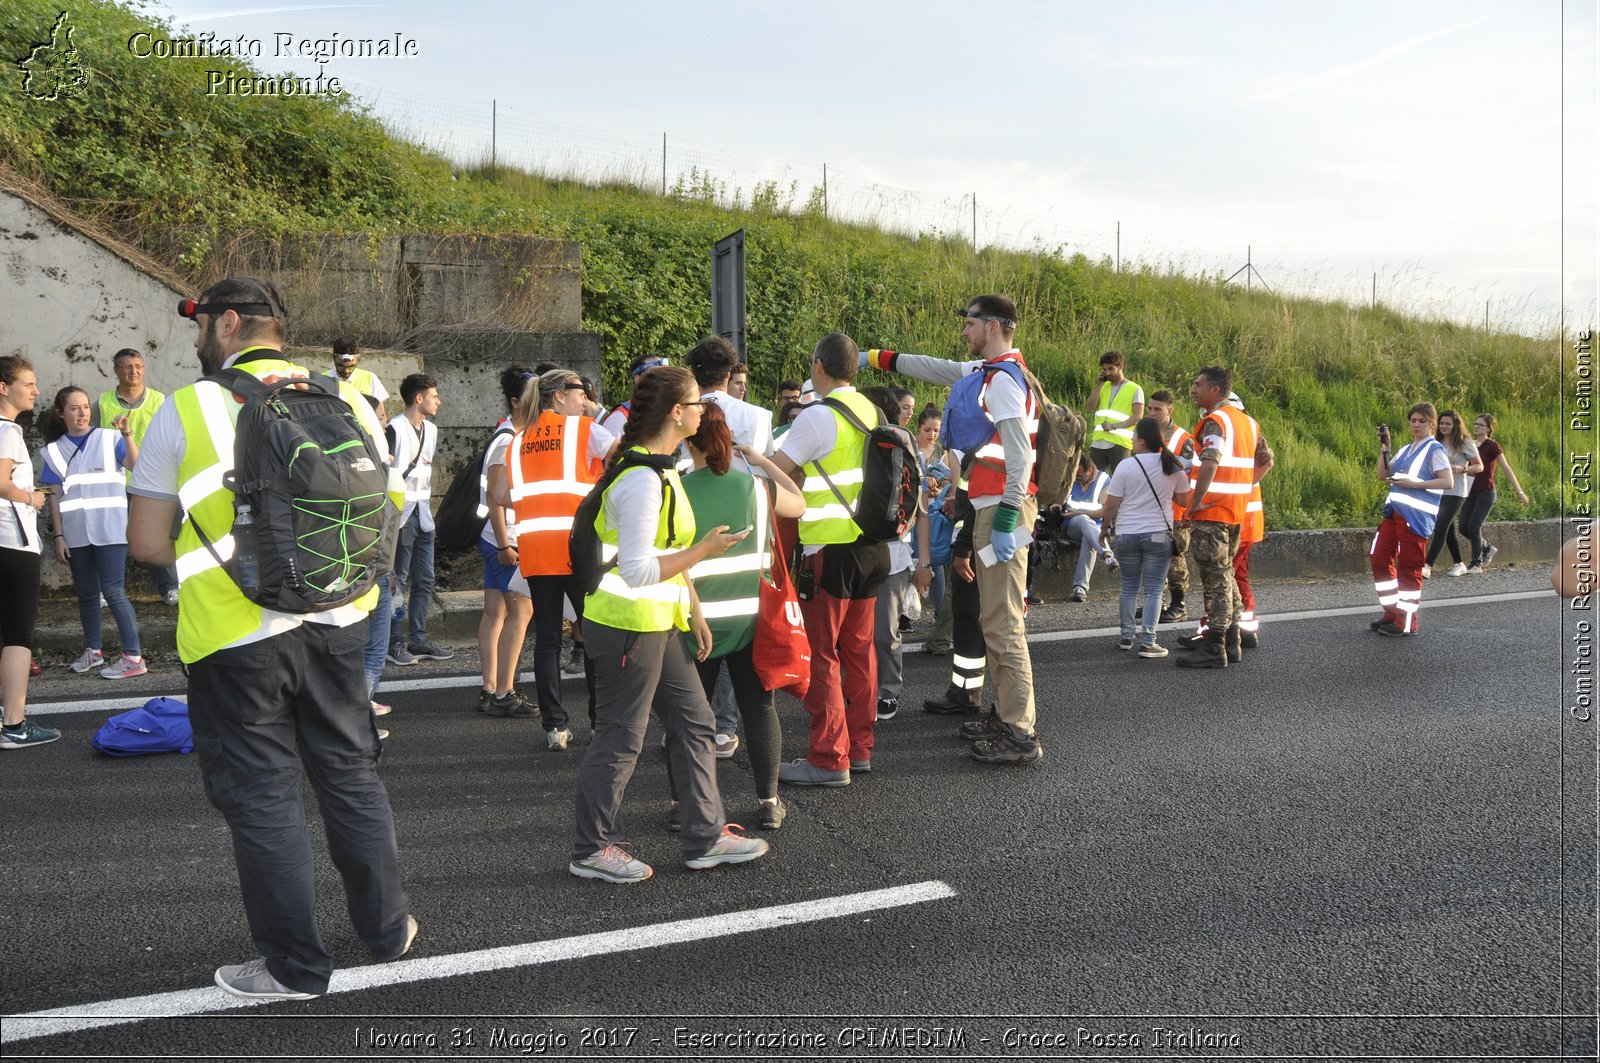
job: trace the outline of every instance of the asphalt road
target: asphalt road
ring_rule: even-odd
[[[584,730],[568,755],[545,753],[533,722],[482,718],[471,687],[394,692],[384,764],[420,935],[406,961],[372,966],[350,929],[332,865],[320,862],[321,925],[342,970],[326,998],[205,1014],[229,1001],[209,984],[214,967],[252,957],[226,833],[188,757],[97,758],[86,741],[105,712],[49,712],[52,691],[106,691],[57,678],[34,688],[41,720],[69,732],[55,747],[3,756],[0,880],[10,917],[0,939],[6,1056],[398,1057],[402,1056],[823,1058],[1017,1056],[1593,1058],[1595,1050],[1595,724],[1573,719],[1561,694],[1573,621],[1546,589],[1549,572],[1527,569],[1429,587],[1430,597],[1491,596],[1493,600],[1425,608],[1423,638],[1404,642],[1370,635],[1370,583],[1262,587],[1266,615],[1367,606],[1355,613],[1277,620],[1242,667],[1197,674],[1116,651],[1106,601],[1036,610],[1034,664],[1046,758],[1036,766],[998,769],[968,760],[949,720],[913,708],[945,685],[947,661],[908,658],[905,712],[880,726],[873,773],[838,791],[784,790],[792,810],[767,859],[705,873],[688,872],[660,819],[667,799],[661,757],[653,742],[629,791],[629,834],[657,876],[631,889],[575,879],[564,870]],[[89,1004],[106,1013],[184,1014],[41,1036],[21,1015]],[[753,793],[743,753],[719,768],[731,819],[753,821]],[[805,714],[792,700],[782,707],[788,755],[803,751]]]

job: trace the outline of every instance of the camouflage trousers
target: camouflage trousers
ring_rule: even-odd
[[[1190,555],[1194,561],[1204,589],[1206,624],[1208,631],[1223,633],[1231,626],[1239,622],[1242,604],[1233,569],[1233,562],[1239,546],[1240,525],[1209,521],[1195,521],[1190,524]]]
[[[1166,583],[1168,590],[1172,593],[1169,600],[1176,601],[1179,596],[1186,596],[1190,583],[1190,576],[1188,566],[1188,558],[1190,539],[1190,526],[1188,521],[1178,521],[1173,526],[1173,540],[1177,550],[1169,567]]]

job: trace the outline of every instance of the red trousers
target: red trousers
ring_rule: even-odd
[[[848,769],[851,760],[869,760],[873,748],[877,690],[877,664],[874,638],[876,598],[840,599],[817,587],[811,599],[799,601],[811,649],[811,683],[803,705],[811,717],[807,760],[818,768],[834,771]]]
[[[1249,580],[1249,554],[1254,542],[1241,542],[1233,562],[1233,569],[1242,602],[1242,609],[1253,614],[1255,609],[1255,601]]]
[[[1384,609],[1384,618],[1406,633],[1415,633],[1418,629],[1418,616],[1422,593],[1422,568],[1425,562],[1428,540],[1412,531],[1401,514],[1391,512],[1378,527],[1369,556],[1379,603]]]

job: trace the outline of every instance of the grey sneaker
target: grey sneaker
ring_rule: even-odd
[[[870,759],[859,760],[852,758],[850,762],[852,775],[857,773],[870,774],[872,770],[872,764]]]
[[[1154,641],[1146,645],[1141,645],[1138,651],[1138,656],[1142,658],[1153,659],[1158,659],[1168,656],[1169,651]]]
[[[849,770],[828,770],[817,767],[804,758],[779,764],[779,782],[803,786],[842,787],[850,784],[851,775]]]
[[[738,734],[716,734],[714,741],[714,755],[716,759],[727,759],[732,757],[739,747],[740,741]]]
[[[653,875],[653,867],[627,853],[619,845],[612,845],[583,859],[569,862],[569,871],[579,877],[595,879],[621,885],[633,884],[647,880]]]
[[[401,643],[394,643],[388,650],[387,659],[390,663],[399,666],[413,666],[418,663],[417,658],[409,652],[406,646]]]
[[[74,673],[82,674],[104,666],[103,652],[98,649],[86,649],[82,656],[68,666]]]
[[[547,750],[554,752],[566,752],[571,738],[571,730],[563,728],[550,730],[545,732],[547,743]]]
[[[299,992],[284,987],[274,979],[268,970],[264,958],[258,958],[243,964],[218,967],[214,975],[215,984],[229,994],[245,999],[286,1000],[301,1000],[314,999],[322,994]]]
[[[170,606],[177,606],[179,603],[179,592],[176,588],[166,592],[164,596],[164,603]]]
[[[723,864],[740,863],[754,860],[766,854],[770,846],[765,840],[747,837],[734,831],[743,828],[736,824],[728,824],[723,829],[721,836],[709,851],[701,856],[686,860],[686,866],[695,870],[704,870]]]
[[[116,663],[104,668],[100,672],[101,677],[108,680],[118,680],[146,674],[148,669],[143,656],[136,657],[123,654]]]
[[[788,809],[780,796],[769,801],[761,801],[759,809],[759,820],[760,828],[764,830],[780,830]]]
[[[1487,568],[1492,562],[1494,558],[1498,553],[1498,548],[1492,545],[1485,544],[1485,550],[1479,565],[1480,569]]]
[[[973,758],[985,763],[1027,763],[1040,760],[1043,755],[1042,746],[1036,735],[1021,736],[1007,725],[1000,734],[974,742],[971,751]]]
[[[25,718],[22,722],[16,725],[6,725],[0,728],[0,749],[19,749],[51,743],[59,739],[61,735],[60,731],[42,727]]]
[[[450,660],[456,656],[455,652],[438,646],[426,638],[409,644],[407,648],[411,656],[417,659],[444,660]]]

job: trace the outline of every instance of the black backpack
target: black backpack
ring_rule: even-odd
[[[502,436],[515,434],[509,426],[497,429],[476,452],[476,460],[465,463],[454,475],[435,515],[436,547],[450,553],[470,550],[479,539],[487,521],[488,511],[479,505],[480,492],[485,490],[486,472],[484,462],[493,443]]]
[[[665,499],[669,540],[675,537],[676,492],[667,488],[665,473],[676,465],[671,455],[644,454],[631,449],[622,451],[618,459],[593,486],[578,506],[569,540],[569,551],[573,575],[583,594],[593,593],[598,587],[605,572],[616,565],[616,560],[604,561],[602,554],[602,544],[595,526],[602,509],[604,493],[623,472],[634,467],[647,467],[655,470],[662,480]]]
[[[223,480],[235,496],[232,558],[224,561],[203,529],[194,524],[199,538],[248,599],[268,609],[291,613],[320,612],[348,604],[372,589],[378,576],[392,568],[399,527],[399,513],[387,494],[389,471],[372,437],[340,394],[315,378],[294,378],[265,383],[241,369],[231,367],[205,379],[222,386],[243,400],[236,428],[232,471]]]
[[[916,517],[921,494],[921,467],[911,436],[900,426],[881,424],[869,429],[846,404],[829,396],[821,401],[844,417],[847,423],[867,437],[863,455],[863,483],[854,507],[850,506],[818,461],[812,464],[842,505],[850,511],[864,538],[875,543],[899,540]]]

